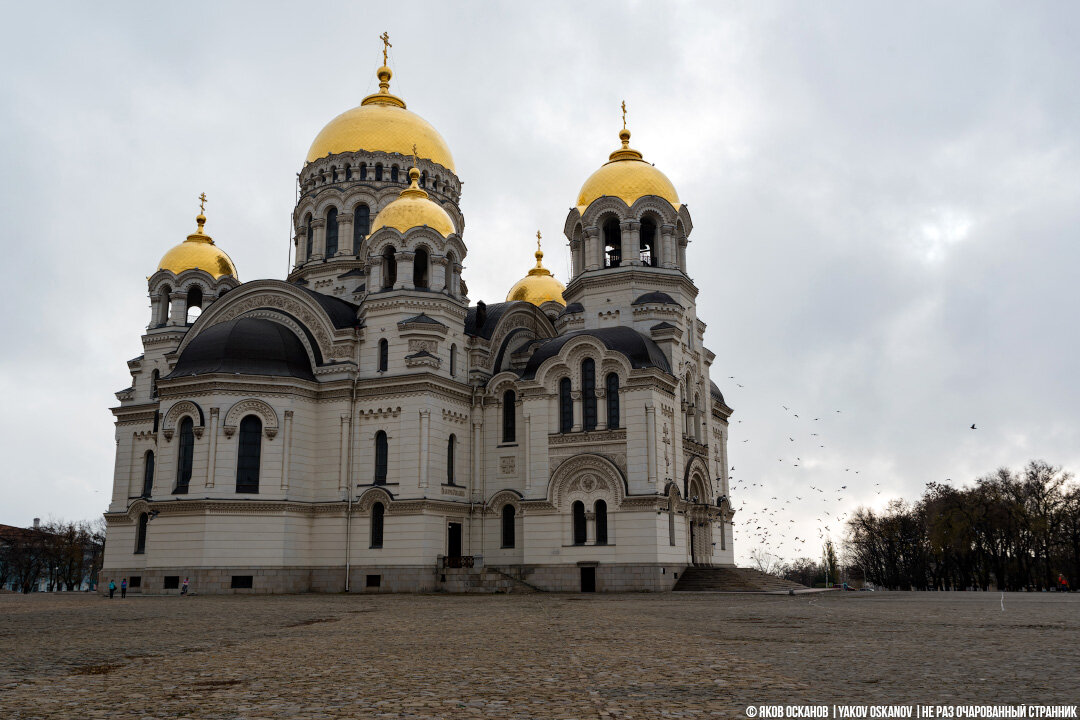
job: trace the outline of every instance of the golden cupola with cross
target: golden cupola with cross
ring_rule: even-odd
[[[506,298],[507,301],[527,301],[538,307],[552,301],[564,306],[563,292],[566,287],[553,276],[549,270],[543,266],[542,261],[544,254],[540,246],[541,234],[538,230],[537,235],[537,249],[534,255],[536,262],[536,266],[528,271],[526,276],[513,285]]]
[[[423,158],[438,164],[451,171],[455,171],[453,156],[445,140],[437,130],[423,118],[408,109],[404,100],[390,92],[389,87],[393,73],[387,64],[388,59],[387,50],[391,46],[388,35],[383,33],[383,64],[376,72],[379,83],[379,91],[364,98],[359,106],[343,112],[328,123],[319,133],[311,145],[305,160],[308,164],[326,156],[363,150],[408,155],[413,143],[424,149]]]
[[[210,274],[216,280],[224,276],[237,277],[237,271],[230,257],[216,245],[211,237],[204,232],[206,218],[204,214],[206,197],[204,192],[200,197],[200,213],[196,216],[197,229],[182,242],[167,251],[158,264],[157,269],[171,271],[176,276],[188,270],[202,270]]]
[[[410,185],[400,192],[399,196],[378,213],[371,225],[372,234],[384,227],[393,228],[403,233],[413,228],[425,226],[430,227],[445,238],[456,232],[453,221],[445,210],[430,199],[428,193],[419,187],[420,172],[416,166],[415,145],[414,149],[414,166],[409,170]]]

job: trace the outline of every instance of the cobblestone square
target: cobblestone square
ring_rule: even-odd
[[[354,717],[633,718],[743,717],[748,704],[1076,704],[1080,699],[1080,594],[1005,594],[987,593],[859,593],[782,596],[680,594],[451,596],[447,595],[347,595],[140,597],[109,600],[93,595],[0,595],[0,716],[7,718],[350,718]]]

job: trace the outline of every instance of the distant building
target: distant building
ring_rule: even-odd
[[[704,346],[705,324],[696,316],[697,287],[688,275],[687,245],[693,224],[672,183],[619,133],[620,145],[584,183],[563,224],[574,262],[566,288],[544,267],[538,246],[535,267],[511,288],[505,302],[470,305],[462,272],[467,252],[454,159],[443,137],[389,90],[390,68],[378,69],[380,90],[330,122],[315,138],[299,176],[300,196],[294,210],[293,267],[287,278],[240,282],[235,265],[207,234],[202,212],[195,232],[166,253],[148,281],[151,309],[141,355],[128,362],[133,384],[117,393],[115,470],[103,577],[131,576],[149,593],[174,588],[186,576],[199,592],[420,591],[464,589],[469,573],[483,583],[508,576],[550,590],[669,590],[688,565],[733,565],[727,454],[729,407],[708,372],[715,355]]]

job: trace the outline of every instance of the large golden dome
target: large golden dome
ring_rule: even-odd
[[[624,128],[619,134],[623,146],[610,154],[609,161],[593,173],[586,181],[579,192],[577,203],[579,210],[583,211],[595,200],[604,196],[620,197],[628,206],[640,198],[649,195],[659,196],[678,208],[680,204],[675,188],[666,175],[649,163],[644,161],[640,152],[629,147],[630,132]]]
[[[234,264],[228,255],[214,244],[212,238],[204,233],[203,228],[207,218],[201,213],[196,217],[198,228],[196,232],[188,236],[186,240],[165,253],[158,265],[158,270],[168,270],[178,275],[186,270],[197,269],[206,271],[216,279],[226,276],[238,277]]]
[[[453,221],[444,209],[436,203],[429,199],[428,194],[418,186],[420,171],[414,167],[409,170],[410,186],[402,190],[398,198],[379,211],[372,223],[369,233],[373,234],[382,227],[392,227],[403,233],[414,227],[428,226],[437,231],[445,238],[456,231]]]
[[[549,270],[543,267],[542,260],[544,254],[540,248],[538,231],[537,250],[534,255],[536,259],[536,266],[529,271],[527,276],[516,283],[511,289],[506,297],[506,301],[526,301],[538,306],[549,301],[554,301],[562,305],[566,305],[562,295],[566,287],[554,277]]]
[[[328,123],[315,138],[306,157],[308,163],[331,154],[366,150],[410,155],[414,145],[423,149],[423,157],[454,171],[455,167],[450,149],[438,131],[424,119],[407,109],[403,100],[389,93],[389,81],[393,72],[384,65],[376,71],[380,81],[380,91],[365,98],[360,105],[339,115]]]

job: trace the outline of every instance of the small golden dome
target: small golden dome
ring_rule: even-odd
[[[516,283],[511,289],[506,298],[507,301],[526,301],[538,306],[549,301],[554,301],[562,305],[566,305],[562,295],[566,287],[554,277],[549,270],[543,267],[542,260],[544,254],[540,248],[540,234],[538,230],[537,237],[536,266],[529,271],[527,276]]]
[[[377,70],[381,90],[365,98],[360,105],[337,116],[322,129],[311,145],[305,162],[309,163],[330,154],[359,151],[378,151],[408,155],[414,144],[424,148],[426,158],[445,167],[451,171],[455,171],[454,161],[448,145],[436,129],[425,120],[407,109],[404,101],[389,92],[390,69],[384,65]]]
[[[428,194],[418,186],[420,171],[414,167],[409,170],[410,186],[400,192],[399,197],[378,212],[370,228],[371,235],[383,227],[391,227],[403,233],[414,227],[428,226],[447,238],[456,231],[453,221],[444,209],[436,203],[429,199]]]
[[[610,154],[609,161],[593,173],[586,181],[580,190],[577,202],[578,209],[583,212],[592,202],[603,196],[611,196],[620,198],[629,206],[640,198],[649,195],[659,196],[678,208],[680,204],[675,188],[666,175],[649,163],[644,161],[640,152],[629,147],[630,132],[625,128],[618,133],[623,146]]]
[[[196,218],[198,227],[196,232],[188,236],[186,240],[165,253],[158,265],[158,270],[168,270],[177,275],[187,270],[198,269],[206,271],[216,279],[226,276],[238,277],[234,264],[228,255],[214,244],[212,238],[204,233],[203,228],[207,218],[201,212]],[[205,202],[205,194],[201,197]]]

